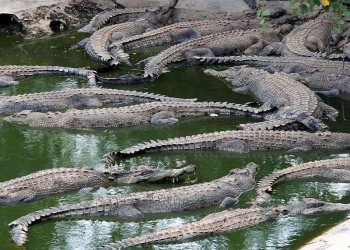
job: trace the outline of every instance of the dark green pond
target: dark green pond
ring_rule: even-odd
[[[45,169],[63,167],[91,167],[98,168],[103,166],[103,155],[114,150],[119,150],[145,140],[167,138],[223,130],[234,129],[237,124],[254,120],[246,118],[208,117],[182,120],[177,124],[169,126],[145,126],[110,130],[111,133],[100,131],[75,131],[47,129],[35,129],[12,125],[0,119],[0,182]],[[19,217],[31,212],[49,207],[120,193],[151,190],[178,186],[182,184],[141,184],[129,186],[115,186],[96,189],[85,195],[80,195],[75,192],[61,194],[28,204],[8,207],[0,207],[0,249],[36,249],[90,249],[116,240],[199,219],[211,212],[220,211],[217,206],[201,210],[175,214],[148,216],[141,220],[126,222],[113,217],[60,220],[50,220],[36,224],[29,229],[28,240],[24,247],[19,247],[12,243],[7,224]],[[287,216],[242,231],[200,239],[180,244],[151,246],[144,249],[297,249],[314,237],[345,219],[348,213],[330,213],[332,214],[305,216]],[[128,168],[134,165],[144,164],[157,166],[161,168],[174,168],[189,164],[195,164],[198,170],[193,178],[198,178],[198,182],[210,181],[223,176],[232,168],[240,168],[253,161],[260,165],[257,180],[276,169],[281,169],[297,163],[337,157],[349,157],[348,151],[325,151],[319,150],[305,153],[267,152],[248,154],[243,155],[210,151],[200,152],[155,153],[142,155],[124,160],[123,165]],[[90,59],[84,51],[63,52],[86,35],[73,32],[57,34],[49,39],[41,39],[37,41],[26,41],[17,36],[0,35],[0,64],[35,65],[54,65],[97,68],[103,66]],[[186,68],[175,68],[152,83],[119,88],[152,92],[171,96],[192,98],[196,97],[201,101],[223,101],[241,103],[252,101],[252,97],[233,93],[224,82],[204,74],[203,67],[190,67]],[[273,196],[273,203],[284,203],[310,197],[336,202],[350,202],[350,184],[319,182],[315,180],[289,182],[276,186]],[[0,89],[0,95],[11,95],[34,92],[86,87],[85,79],[62,76],[58,77],[34,77],[22,80],[16,87]],[[350,102],[344,98],[324,98],[325,102],[337,108],[340,112],[337,123],[328,123],[332,131],[349,132]],[[241,196],[238,207],[242,207],[256,195],[253,190]],[[154,51],[135,51],[137,60],[150,56]]]

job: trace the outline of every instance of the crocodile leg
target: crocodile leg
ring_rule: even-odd
[[[307,37],[305,45],[306,45],[307,49],[308,49],[313,52],[326,52],[326,47],[320,38],[315,36],[310,36],[308,37]]]
[[[171,32],[170,33],[171,38],[172,42],[177,43],[185,42],[196,38],[200,37],[200,35],[196,29],[192,28],[183,28],[181,29],[175,30]]]
[[[19,82],[15,80],[14,79],[13,77],[9,76],[0,76],[0,87],[7,87],[17,85]]]
[[[162,111],[155,114],[151,117],[151,124],[173,124],[178,122],[178,119],[175,118],[175,114],[172,112],[166,111]]]

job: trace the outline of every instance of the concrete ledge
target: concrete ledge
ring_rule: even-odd
[[[323,250],[327,249],[334,250],[349,250],[350,248],[350,219],[349,219],[332,228],[323,234],[311,241],[301,248],[298,250]]]

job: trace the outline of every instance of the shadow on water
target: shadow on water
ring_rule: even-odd
[[[111,151],[123,149],[137,143],[154,139],[164,139],[194,134],[233,129],[240,123],[253,122],[252,118],[232,117],[183,119],[177,124],[170,126],[154,126],[150,125],[118,129],[90,131],[80,131],[53,129],[36,129],[13,125],[0,120],[0,181],[4,181],[44,169],[63,167],[92,167],[97,168],[103,166],[103,155]],[[47,221],[33,226],[29,231],[29,239],[24,248],[18,248],[12,243],[7,225],[11,221],[30,212],[49,207],[119,193],[152,190],[182,185],[181,184],[164,183],[126,186],[110,186],[92,190],[89,194],[82,196],[74,192],[56,195],[36,202],[8,207],[0,207],[0,249],[90,249],[109,242],[166,227],[197,220],[214,211],[220,211],[217,206],[205,209],[175,214],[148,216],[141,220],[126,222],[114,217]],[[295,164],[332,157],[350,157],[347,150],[316,150],[305,153],[271,152],[260,152],[242,155],[222,152],[207,151],[150,153],[124,159],[122,163],[125,168],[140,164],[153,165],[162,168],[174,168],[194,163],[198,169],[195,176],[199,182],[210,181],[227,174],[230,169],[244,166],[252,161],[260,165],[257,180],[277,169],[281,169]],[[147,247],[142,249],[296,249],[326,229],[338,223],[346,217],[346,213],[332,213],[332,214],[312,216],[285,216],[276,221],[266,222],[254,227],[237,232],[200,239],[181,244]],[[1,65],[15,64],[20,65],[55,65],[96,68],[104,66],[90,59],[84,51],[79,49],[71,52],[64,52],[71,46],[87,36],[76,32],[65,32],[47,39],[40,39],[36,41],[27,41],[20,37],[8,35],[0,35],[0,47]],[[204,74],[202,69],[213,66],[196,66],[184,68],[178,67],[162,75],[157,81],[141,85],[125,86],[113,86],[101,85],[101,87],[126,89],[151,92],[166,95],[187,98],[197,97],[199,101],[214,101],[242,103],[254,101],[251,96],[233,93],[226,84],[215,78]],[[349,202],[348,184],[334,183],[308,180],[279,184],[273,194],[273,202],[278,203],[299,200],[305,197],[311,197],[338,202]],[[0,95],[4,96],[34,92],[86,87],[84,79],[63,76],[31,77],[20,81],[18,86],[0,90]],[[347,99],[322,97],[326,102],[340,111],[337,123],[327,121],[332,131],[349,132],[350,106]],[[241,196],[238,206],[243,208],[256,195],[253,190]],[[133,63],[157,52],[156,51],[134,51]],[[120,75],[131,69],[126,67],[112,73]],[[138,71],[144,66],[140,65]]]

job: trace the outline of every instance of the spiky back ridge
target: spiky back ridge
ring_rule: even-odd
[[[285,180],[304,178],[321,177],[327,178],[327,174],[329,178],[338,178],[329,172],[336,170],[346,170],[350,172],[350,158],[337,158],[333,159],[322,160],[304,163],[289,167],[281,170],[277,170],[270,174],[266,176],[258,182],[256,189],[258,194],[262,194],[266,192],[272,192],[272,186]],[[347,176],[341,174],[337,177],[341,180],[345,177],[350,181],[350,177],[349,173]]]
[[[54,66],[28,66],[8,65],[0,66],[0,75],[10,76],[16,79],[28,76],[37,75],[49,75],[60,74],[75,75],[87,78],[89,83],[91,87],[96,87],[96,82],[95,75],[96,71],[77,68],[68,67]]]
[[[220,144],[220,142],[232,140],[241,140],[249,144],[249,150],[255,151],[255,150],[290,149],[299,146],[308,149],[309,147],[318,148],[349,148],[349,143],[345,141],[350,137],[350,134],[325,132],[323,133],[310,133],[302,131],[269,131],[265,130],[259,131],[254,131],[228,130],[226,131],[222,131],[182,137],[178,137],[165,140],[152,140],[148,142],[143,142],[120,151],[109,153],[106,160],[105,164],[107,167],[113,164],[117,159],[133,155],[144,152],[190,150],[199,150],[216,149]]]

